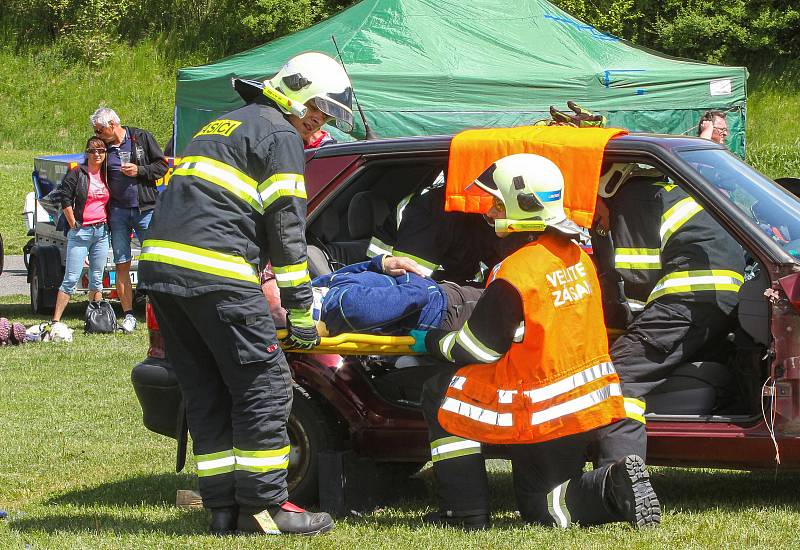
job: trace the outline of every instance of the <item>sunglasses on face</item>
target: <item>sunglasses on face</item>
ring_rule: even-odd
[[[89,154],[104,154],[106,153],[106,149],[92,148],[88,148],[90,149],[86,149],[86,153]]]

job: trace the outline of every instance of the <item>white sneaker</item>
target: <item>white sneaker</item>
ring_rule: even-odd
[[[68,326],[61,322],[55,322],[50,326],[49,335],[50,340],[54,342],[58,342],[62,341],[67,342],[72,342],[74,330],[67,327]]]
[[[121,324],[122,330],[126,333],[132,333],[135,329],[137,325],[136,318],[131,314],[127,314],[123,320]]]

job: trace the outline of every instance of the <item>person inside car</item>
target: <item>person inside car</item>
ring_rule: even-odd
[[[461,327],[483,291],[473,286],[461,286],[447,281],[437,282],[424,275],[424,269],[410,258],[381,255],[366,261],[346,266],[332,273],[312,279],[313,300],[312,313],[320,336],[335,336],[342,333],[363,333],[387,335],[408,334],[410,330],[439,328],[454,330]],[[264,282],[271,311],[278,324],[282,315],[282,308],[274,277],[267,275]]]
[[[645,414],[647,395],[664,382],[679,365],[713,356],[731,327],[731,314],[738,303],[738,291],[744,280],[745,256],[742,247],[681,187],[658,176],[630,173],[630,165],[604,166],[592,234],[595,256],[604,290],[604,304],[609,325],[626,330],[612,345],[610,354],[622,382],[627,418],[599,431],[597,464],[606,465],[632,453],[642,456],[646,453]]]
[[[535,154],[517,154],[499,159],[474,182],[495,199],[487,215],[511,252],[493,269],[486,288],[463,328],[456,331],[413,331],[414,350],[465,366],[427,381],[423,390],[423,412],[429,427],[431,451],[439,499],[439,510],[426,516],[426,521],[470,530],[490,527],[488,484],[481,444],[507,445],[512,458],[515,491],[521,516],[528,523],[566,527],[573,523],[584,525],[623,521],[642,527],[660,522],[660,507],[641,456],[629,455],[611,464],[584,473],[585,454],[598,429],[626,416],[618,377],[609,356],[598,278],[590,258],[574,240],[580,229],[566,217],[563,207],[564,176],[551,160]]]

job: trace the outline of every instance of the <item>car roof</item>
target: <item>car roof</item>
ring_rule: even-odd
[[[422,136],[378,139],[336,143],[323,146],[314,153],[314,158],[321,158],[348,155],[383,154],[406,152],[448,152],[453,135],[437,135],[435,136]],[[631,133],[612,138],[607,145],[607,151],[624,151],[632,148],[636,150],[657,148],[670,151],[690,149],[725,149],[723,146],[702,138],[685,136],[637,133]]]

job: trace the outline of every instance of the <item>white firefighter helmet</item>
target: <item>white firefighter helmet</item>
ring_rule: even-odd
[[[543,231],[549,226],[569,235],[580,233],[579,227],[567,217],[563,208],[563,196],[564,180],[561,172],[557,165],[547,158],[533,154],[514,154],[498,160],[478,177],[474,183],[501,201],[504,205],[507,219],[494,220],[495,229],[498,234],[522,231]]]
[[[264,83],[273,87],[292,100],[304,104],[312,99],[319,110],[336,120],[337,127],[346,132],[352,131],[353,125],[352,100],[353,94],[351,82],[342,65],[327,55],[319,52],[307,52],[296,56],[287,61],[277,74]]]
[[[605,162],[602,167],[602,171],[599,182],[598,195],[604,198],[608,198],[612,197],[631,174],[636,166],[634,163],[613,163],[607,166]]]

